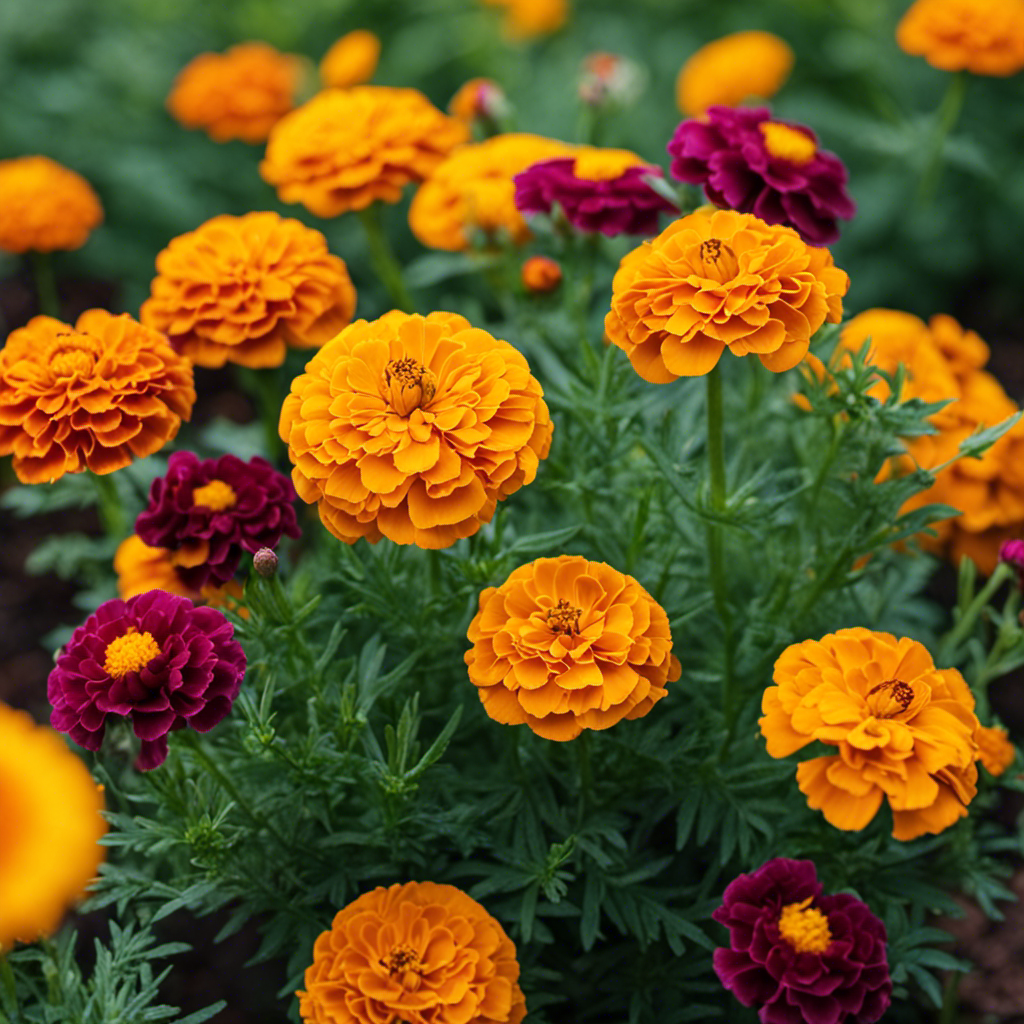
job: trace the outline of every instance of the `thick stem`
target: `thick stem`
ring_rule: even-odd
[[[962,971],[952,971],[947,979],[943,995],[943,1001],[938,1020],[938,1024],[955,1024],[958,1018],[959,996],[959,987],[962,976]]]
[[[111,475],[99,475],[90,471],[97,493],[99,518],[105,533],[111,537],[122,538],[126,530],[126,519],[119,493]]]
[[[60,301],[57,296],[57,281],[53,274],[53,263],[48,252],[37,252],[33,249],[29,251],[29,262],[32,267],[32,278],[35,282],[36,290],[36,300],[39,304],[39,312],[49,316],[60,317]]]
[[[943,165],[942,157],[945,141],[958,119],[963,106],[967,84],[967,74],[962,71],[953,74],[937,112],[935,132],[931,141],[929,157],[920,185],[919,197],[923,205],[927,205],[933,200],[938,187]]]
[[[936,660],[941,664],[948,662],[963,641],[967,638],[974,628],[978,618],[998,589],[1015,574],[1015,570],[1005,563],[999,563],[992,575],[965,610],[963,615],[941,642]]]
[[[397,309],[410,313],[415,311],[415,303],[405,282],[401,267],[394,254],[381,223],[379,202],[375,202],[358,213],[366,235],[372,267],[379,277]]]

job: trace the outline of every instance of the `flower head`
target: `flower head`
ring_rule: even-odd
[[[871,1024],[880,1019],[890,1004],[892,987],[886,955],[886,928],[865,903],[848,894],[824,895],[812,861],[774,858],[752,873],[739,875],[724,891],[722,905],[713,912],[712,918],[730,929],[730,947],[714,950],[714,968],[723,985],[745,1006],[757,1006],[761,1024]]]
[[[1017,752],[1015,746],[1010,742],[1008,730],[997,727],[982,727],[977,731],[976,738],[979,749],[979,759],[984,767],[992,776],[997,777],[1003,774],[1016,760]]]
[[[580,556],[564,556],[540,559],[517,568],[501,586],[481,592],[478,612],[467,632],[473,647],[464,655],[470,677],[490,718],[506,724],[527,724],[538,736],[561,741],[574,739],[584,728],[604,730],[625,719],[641,718],[667,693],[665,685],[678,679],[682,671],[673,650],[667,613],[635,579],[604,563],[591,562]]]
[[[532,481],[549,448],[552,426],[543,393],[523,356],[508,343],[472,326],[458,314],[435,312],[426,317],[393,311],[374,321],[358,320],[320,350],[293,383],[281,411],[280,434],[288,444],[295,486],[302,501],[317,503],[322,522],[336,536],[349,544],[364,536],[373,544],[383,536],[399,543],[440,549],[474,533],[493,517],[496,503]]]
[[[373,33],[366,30],[355,30],[341,37],[330,47],[319,66],[320,78],[325,88],[349,88],[369,81],[376,70],[381,50],[380,39]]]
[[[612,104],[621,107],[629,106],[637,100],[645,88],[647,76],[642,66],[626,57],[614,53],[596,52],[588,55],[583,61],[582,72],[577,85],[578,94],[583,102],[596,107]]]
[[[569,12],[569,0],[482,0],[483,4],[504,9],[503,31],[511,38],[517,40],[527,40],[551,34],[561,29],[567,20]]]
[[[1024,585],[1024,539],[1014,538],[1003,543],[999,552],[999,560],[1015,568],[1023,585]]]
[[[240,645],[233,638],[233,628],[220,612],[208,607],[195,607],[188,598],[154,590],[126,600],[115,599],[103,603],[71,636],[48,679],[48,697],[52,706],[51,724],[88,750],[101,749],[108,715],[127,717],[142,745],[136,765],[145,771],[164,762],[168,751],[167,732],[187,726],[205,733],[228,715],[245,673],[246,657]]]
[[[289,347],[316,348],[351,322],[357,298],[344,261],[329,253],[322,233],[268,211],[236,217],[221,215],[176,238],[156,257],[157,275],[139,314],[143,323],[167,335],[174,347],[200,366],[219,367],[228,362],[254,368],[280,366]]]
[[[979,75],[1010,76],[1024,69],[1024,0],[915,0],[897,26],[896,41],[907,54],[923,57],[932,66],[945,71],[969,71]]]
[[[491,79],[479,77],[466,81],[454,94],[448,104],[449,115],[471,127],[476,121],[494,123],[507,116],[511,109],[507,96],[499,84]]]
[[[521,278],[524,288],[529,292],[536,293],[551,292],[560,285],[563,276],[560,264],[554,259],[544,256],[533,256],[525,261],[521,269]]]
[[[768,225],[751,215],[732,212],[699,210],[670,224],[660,235],[627,254],[613,280],[611,310],[604,321],[608,338],[627,353],[636,372],[652,383],[665,383],[682,376],[700,376],[712,370],[727,347],[734,355],[756,354],[768,369],[778,373],[793,367],[807,354],[811,336],[826,321],[839,322],[849,277],[835,266],[828,250],[807,246],[791,228]]]
[[[0,455],[14,454],[13,467],[22,483],[52,482],[64,474],[86,470],[105,475],[155,452],[176,436],[182,419],[189,419],[196,396],[191,363],[172,349],[163,336],[123,314],[116,316],[98,308],[81,314],[74,328],[48,316],[34,317],[26,326],[12,332],[0,354]]]

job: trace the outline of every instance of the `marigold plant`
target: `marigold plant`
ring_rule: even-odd
[[[335,41],[320,62],[319,69],[320,78],[325,88],[350,88],[370,81],[377,67],[381,50],[380,39],[373,33],[366,30],[353,30]]]
[[[896,41],[907,54],[923,57],[932,66],[945,71],[969,71],[975,74],[993,76],[1010,76],[1024,69],[1024,0],[915,0],[897,26]]]

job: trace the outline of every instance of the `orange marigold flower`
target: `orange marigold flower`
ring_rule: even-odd
[[[470,126],[478,119],[492,122],[508,113],[510,108],[506,95],[500,86],[492,79],[477,77],[469,80],[460,86],[449,102],[448,111],[451,116]]]
[[[530,292],[539,293],[552,291],[558,287],[563,277],[561,266],[557,261],[549,257],[539,255],[531,257],[525,261],[521,269],[521,277],[524,288]]]
[[[317,502],[322,523],[338,538],[350,544],[363,536],[373,544],[384,536],[398,543],[440,549],[471,535],[492,518],[497,503],[534,479],[540,462],[548,453],[553,428],[543,394],[524,357],[510,344],[474,327],[458,314],[435,312],[426,317],[393,311],[374,321],[357,320],[321,349],[294,382],[281,410],[280,435],[288,443],[296,492],[307,503]]]
[[[530,237],[530,231],[515,204],[514,176],[538,161],[571,155],[575,148],[560,141],[529,134],[511,133],[495,136],[485,141],[460,147],[439,165],[417,191],[410,206],[409,221],[412,231],[423,244],[432,248],[454,251],[470,248],[472,232],[478,231],[491,236],[500,231],[506,233],[518,245]]]
[[[330,927],[314,943],[313,963],[305,972],[305,991],[298,991],[301,1019],[309,1024],[518,1024],[526,1014],[525,1000],[518,983],[519,971],[515,947],[497,920],[467,894],[450,885],[414,881],[368,891],[337,913]]]
[[[376,71],[381,51],[380,39],[373,33],[366,30],[355,30],[341,37],[330,47],[319,66],[320,78],[325,88],[348,88],[368,82]]]
[[[64,474],[89,470],[102,476],[157,451],[176,436],[182,420],[189,418],[196,398],[191,362],[174,351],[163,336],[123,314],[116,316],[97,308],[81,314],[74,328],[51,317],[36,316],[24,327],[12,332],[0,354],[0,455],[13,454],[13,468],[22,483],[52,482]]]
[[[104,857],[104,847],[97,844],[108,828],[101,815],[104,805],[102,792],[83,763],[69,751],[55,731],[35,724],[27,714],[0,703],[0,856],[0,954],[18,941],[30,942],[56,931],[68,906],[82,897]]]
[[[464,124],[440,112],[416,89],[363,86],[347,90],[327,89],[281,120],[271,133],[260,171],[265,181],[276,187],[283,203],[303,203],[315,216],[328,217],[367,207],[376,200],[397,203],[406,184],[424,180],[456,145],[466,141],[470,132]]]
[[[674,222],[653,240],[642,244],[624,257],[613,280],[611,310],[604,321],[609,340],[625,351],[638,375],[653,383],[667,383],[681,376],[700,376],[713,370],[726,347],[736,356],[754,353],[768,369],[778,373],[796,366],[807,353],[811,336],[827,321],[839,323],[842,313],[841,299],[850,285],[847,273],[835,267],[829,250],[808,246],[792,228],[767,224],[750,214],[701,209]]]
[[[694,53],[681,68],[676,83],[676,99],[680,111],[690,117],[700,115],[711,105],[737,106],[749,97],[770,98],[779,91],[789,76],[794,62],[793,50],[782,39],[765,31],[744,31],[725,36],[709,43]]]
[[[219,367],[228,362],[254,368],[280,366],[289,347],[317,348],[351,322],[357,298],[344,261],[330,254],[323,234],[296,221],[271,212],[235,216],[216,216],[194,231],[178,236],[156,257],[157,276],[151,284],[151,297],[144,302],[139,315],[143,323],[167,335],[173,346],[201,367]]]
[[[979,75],[1010,76],[1024,69],[1024,0],[915,0],[898,25],[896,32],[897,43],[908,54],[922,57],[932,66],[945,71],[969,71]]]
[[[559,30],[567,21],[569,13],[569,0],[482,0],[485,5],[502,8],[505,12],[503,30],[511,39],[526,40],[551,34]]]
[[[976,735],[976,739],[979,749],[979,759],[984,767],[992,776],[997,777],[1003,774],[1015,761],[1017,754],[1016,749],[1009,739],[1008,730],[997,727],[980,727]]]
[[[958,670],[936,668],[927,649],[916,641],[855,627],[789,646],[775,663],[774,685],[764,692],[760,725],[771,757],[785,758],[816,740],[836,748],[837,753],[801,762],[796,772],[797,782],[812,809],[821,810],[829,823],[842,830],[861,830],[869,824],[886,798],[893,813],[893,836],[902,841],[942,831],[967,814],[967,805],[976,794],[976,732],[980,725],[974,713],[974,698]]]
[[[85,243],[91,231],[103,221],[103,210],[96,195],[86,180],[76,173],[44,156],[27,156],[0,162],[0,249],[17,254],[32,250],[43,252],[78,249]]]
[[[237,139],[254,144],[266,140],[273,125],[293,108],[296,94],[303,74],[304,62],[297,56],[282,53],[264,42],[246,42],[232,47],[224,53],[203,53],[194,58],[178,75],[167,99],[167,110],[185,128],[205,130],[214,141],[222,142]]]
[[[564,554],[556,558],[541,558],[516,569],[501,586],[484,590],[467,635],[473,646],[465,655],[468,672],[489,717],[506,724],[527,724],[539,737],[561,741],[573,740],[585,729],[607,729],[625,719],[642,718],[667,692],[664,686],[679,679],[682,667],[672,651],[672,641],[667,613],[635,579],[606,564]]]
[[[941,313],[931,317],[928,324],[932,342],[944,357],[955,377],[961,381],[986,365],[990,354],[989,348],[976,332],[964,329],[953,317]]]

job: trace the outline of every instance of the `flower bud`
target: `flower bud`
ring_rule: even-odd
[[[539,293],[544,293],[552,291],[558,287],[562,279],[562,272],[560,264],[552,258],[544,256],[533,256],[525,261],[521,270],[521,278],[523,286],[528,292]]]
[[[276,575],[278,567],[278,559],[274,551],[268,547],[262,547],[253,555],[253,566],[257,573],[266,578],[270,578]]]
[[[601,106],[611,103],[621,107],[630,106],[639,98],[646,84],[646,73],[641,65],[620,55],[602,52],[595,52],[584,59],[578,83],[578,96],[588,106]]]

